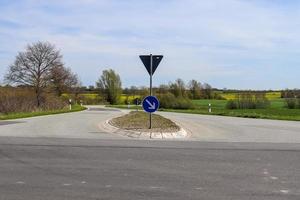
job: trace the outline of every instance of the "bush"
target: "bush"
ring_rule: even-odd
[[[254,94],[250,92],[246,92],[248,93],[243,93],[237,94],[235,100],[229,100],[226,106],[229,109],[260,109],[268,107],[270,104],[270,102],[266,97],[265,93],[256,93]]]
[[[0,113],[4,113],[17,112],[27,112],[32,111],[36,109],[36,100],[33,92],[29,90],[25,89],[2,88],[1,88],[0,93]]]
[[[296,98],[286,98],[285,100],[287,108],[291,109],[295,109],[297,106],[297,102]]]
[[[62,99],[58,97],[53,94],[46,94],[42,96],[41,108],[39,109],[46,110],[57,110],[65,108],[68,104],[67,102],[62,100]]]
[[[226,105],[226,108],[229,109],[237,109],[238,107],[237,102],[233,100],[229,100]]]
[[[52,110],[61,109],[68,105],[59,98],[51,94],[44,94],[41,98],[41,105],[38,109],[37,106],[36,102],[37,100],[34,91],[30,88],[18,88],[9,87],[5,88],[1,88],[0,91],[0,113],[4,113],[4,114],[16,112],[32,112],[40,110]]]
[[[189,109],[193,108],[193,104],[191,100],[187,98],[182,97],[178,97],[176,98],[172,93],[168,93],[166,94],[158,95],[158,96],[160,103],[160,108],[171,109]]]

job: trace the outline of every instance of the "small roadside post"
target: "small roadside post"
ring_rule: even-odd
[[[211,103],[209,103],[208,108],[209,106],[208,111],[210,114],[212,111],[211,107]]]
[[[152,77],[157,68],[161,61],[163,57],[163,55],[155,55],[149,54],[151,55],[141,55],[139,56],[144,65],[148,72],[150,76],[150,95],[143,100],[143,104],[142,104],[145,111],[149,113],[149,129],[153,128],[152,127],[152,113],[156,111],[158,109],[159,103],[158,99],[154,96],[152,96]]]
[[[139,100],[140,99],[136,98],[135,97],[134,102],[136,106],[136,111],[138,111]]]
[[[72,99],[69,99],[69,110],[72,110]]]

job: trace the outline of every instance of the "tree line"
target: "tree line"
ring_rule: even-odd
[[[161,108],[188,109],[193,107],[193,104],[191,100],[198,99],[222,99],[222,97],[216,93],[213,92],[213,88],[209,84],[205,83],[201,84],[201,83],[195,80],[189,81],[187,85],[182,79],[178,78],[173,82],[168,83],[170,84],[163,84],[158,87],[153,87],[153,94],[157,96],[160,100]],[[132,86],[123,90],[120,76],[113,70],[109,69],[110,70],[104,70],[101,76],[96,84],[98,89],[100,89],[101,93],[110,104],[118,104],[122,103],[129,104],[136,104],[141,102],[144,97],[149,95],[149,88],[145,87],[140,87]],[[126,96],[125,102],[121,102],[121,96],[122,94]],[[129,100],[132,96],[137,98]]]
[[[92,92],[99,93],[100,97],[96,103],[105,102],[112,104],[118,104],[122,103],[129,104],[135,104],[141,101],[145,96],[149,95],[149,88],[132,86],[131,87],[122,89],[122,83],[120,75],[112,69],[104,69],[95,84],[96,87],[92,86],[86,87],[82,86],[78,77],[72,70],[65,65],[61,52],[52,44],[48,42],[37,42],[26,46],[25,50],[17,54],[13,63],[8,67],[8,71],[4,78],[7,85],[0,88],[0,113],[40,110],[47,109],[57,109],[65,107],[68,103],[68,95],[66,98],[63,94],[73,94],[76,103],[84,98],[79,95],[83,92]],[[202,99],[224,99],[212,86],[207,83],[202,83],[196,80],[191,80],[187,83],[179,78],[174,81],[167,84],[163,84],[153,88],[153,94],[159,97],[162,108],[175,108],[188,109],[194,107],[191,100]],[[231,109],[246,108],[263,108],[270,104],[264,92],[254,92],[247,91],[237,93],[236,99],[228,102],[227,108]],[[300,107],[300,94],[299,90],[286,90],[281,93],[282,98],[285,98],[289,108],[293,108]],[[122,95],[126,97],[124,102],[120,99]],[[129,99],[130,95],[136,97],[135,99]]]

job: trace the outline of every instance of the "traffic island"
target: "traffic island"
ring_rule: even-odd
[[[155,139],[174,139],[185,138],[188,134],[174,122],[168,119],[156,114],[152,114],[152,127],[153,128],[149,129],[149,114],[139,111],[132,111],[132,112],[116,118],[111,119],[106,122],[108,126],[111,126],[111,130],[116,133],[128,136],[128,137],[139,138],[150,139],[148,138]]]

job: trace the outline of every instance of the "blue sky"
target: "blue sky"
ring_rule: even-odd
[[[300,88],[300,1],[294,0],[50,0],[0,0],[0,76],[3,77],[8,67],[12,63],[17,52],[24,50],[26,44],[38,41],[48,41],[56,45],[63,55],[65,64],[78,74],[84,85],[93,85],[104,69],[111,68],[117,71],[121,75],[123,86],[138,85],[136,86],[148,85],[148,75],[137,55],[144,54],[163,54],[164,58],[154,76],[154,85],[165,84],[177,78],[181,78],[186,81],[193,79],[203,82],[207,82],[219,88],[256,89],[271,89]]]

